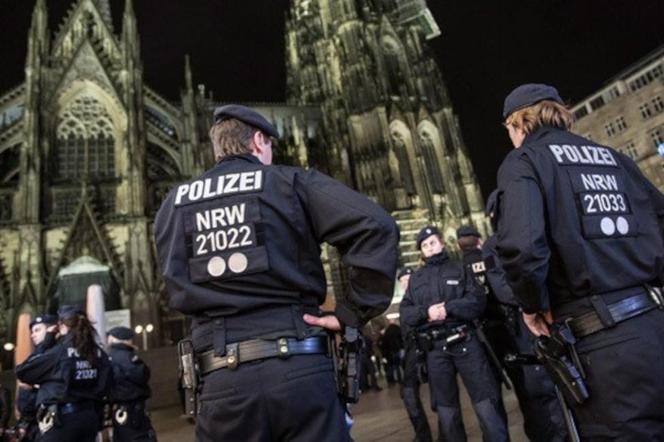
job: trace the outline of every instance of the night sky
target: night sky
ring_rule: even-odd
[[[660,0],[627,1],[623,0],[539,0],[535,1],[495,0],[452,1],[428,0],[428,4],[442,31],[442,35],[430,42],[446,80],[484,195],[492,190],[498,165],[510,146],[500,118],[503,97],[514,87],[524,82],[546,82],[557,86],[566,101],[573,103],[592,93],[615,74],[664,43],[664,2]],[[141,42],[145,80],[152,88],[176,102],[183,83],[183,61],[185,53],[190,53],[195,83],[204,83],[217,99],[227,101],[281,101],[285,100],[284,19],[289,0],[134,0]],[[34,0],[0,0],[1,57],[0,93],[22,82],[28,29]],[[71,0],[47,0],[51,29],[56,30]],[[124,0],[111,0],[116,32],[119,33]]]

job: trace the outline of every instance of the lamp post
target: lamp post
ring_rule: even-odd
[[[4,350],[9,353],[13,352],[15,349],[15,344],[11,342],[6,342],[3,346],[3,350]],[[2,360],[4,360],[4,356],[3,358],[0,358],[0,371],[2,371]]]
[[[148,346],[147,335],[147,334],[153,332],[154,328],[153,324],[149,323],[148,324],[144,326],[140,324],[136,326],[134,330],[136,334],[141,334],[142,336],[143,351],[146,351]]]

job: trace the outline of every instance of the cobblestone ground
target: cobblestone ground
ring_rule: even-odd
[[[368,392],[363,395],[359,403],[354,407],[353,412],[355,420],[352,432],[355,442],[410,442],[414,436],[411,425],[400,399],[398,386],[385,387],[381,392]],[[153,423],[160,442],[182,442],[193,441],[193,426],[185,419],[180,418],[180,408],[166,408],[156,410],[152,412]],[[511,438],[513,442],[527,442],[522,430],[522,419],[514,394],[506,391],[504,396],[506,409],[508,413]],[[466,393],[463,390],[461,396],[463,413],[469,442],[478,442],[482,440],[478,424]],[[425,385],[421,390],[423,402],[427,410],[431,427],[437,434],[435,416],[428,407],[429,401],[428,389]]]

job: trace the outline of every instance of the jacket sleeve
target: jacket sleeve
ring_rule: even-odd
[[[34,353],[30,356],[21,364],[15,368],[16,377],[23,382],[31,385],[40,384],[51,376],[56,369],[59,362],[59,346],[48,350],[42,353]]]
[[[409,327],[414,329],[427,322],[428,316],[428,306],[418,305],[413,298],[414,295],[412,289],[412,276],[411,278],[411,284],[409,284],[408,288],[400,304],[400,320]]]
[[[393,293],[398,255],[399,232],[393,219],[378,205],[339,182],[317,171],[311,169],[296,176],[295,188],[310,220],[315,236],[319,243],[326,242],[336,247],[340,253],[342,261],[348,268],[350,291],[344,298],[338,299],[335,314],[345,325],[360,326],[381,313],[389,306]]]
[[[463,287],[463,296],[459,298],[453,299],[446,302],[445,306],[448,316],[468,321],[471,321],[480,317],[484,312],[486,305],[486,295],[483,287],[478,284],[474,276],[470,275],[464,268]]]
[[[632,159],[623,154],[616,152],[629,175],[638,183],[641,185],[648,195],[659,224],[660,226],[660,231],[664,234],[664,195],[644,176],[642,172]]]
[[[499,200],[498,253],[506,274],[507,281],[520,305],[526,313],[532,313],[549,310],[549,299],[545,284],[549,269],[550,251],[546,236],[545,225],[545,210],[544,203],[532,165],[523,154],[515,150],[508,155],[501,166],[498,176]]]
[[[511,288],[506,281],[505,273],[500,262],[495,248],[496,244],[496,238],[493,234],[485,243],[483,249],[483,256],[485,264],[487,281],[490,287],[492,292],[499,302],[517,307],[518,305]]]

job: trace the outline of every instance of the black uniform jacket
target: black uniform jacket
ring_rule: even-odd
[[[500,261],[497,250],[497,236],[494,234],[489,237],[483,245],[482,250],[482,256],[484,263],[486,274],[486,278],[492,293],[500,303],[517,307],[518,304],[513,292],[506,279],[505,272]]]
[[[475,320],[481,316],[485,308],[486,300],[483,288],[476,283],[475,278],[465,272],[463,265],[450,259],[446,251],[426,259],[425,265],[412,274],[408,288],[400,306],[400,319],[410,327],[417,328],[438,327],[443,326],[454,327]],[[443,321],[428,322],[428,309],[431,305],[444,302],[448,317]]]
[[[394,220],[379,206],[337,181],[312,169],[261,164],[257,158],[249,154],[227,157],[199,177],[172,190],[166,198],[156,217],[154,228],[159,261],[172,307],[186,314],[214,316],[228,316],[280,306],[299,304],[316,307],[324,301],[327,289],[320,253],[320,243],[327,242],[336,246],[349,270],[350,293],[343,299],[337,299],[336,315],[344,324],[358,325],[381,313],[391,302],[398,252],[399,233]]]
[[[97,349],[97,357],[93,363],[81,358],[73,345],[73,335],[69,333],[57,341],[53,347],[40,354],[33,354],[23,363],[15,368],[17,378],[24,383],[40,386],[37,397],[37,404],[45,404],[74,402],[84,400],[92,400],[101,401],[107,394],[112,382],[112,369],[107,355],[101,348]]]
[[[664,249],[659,223],[664,216],[664,197],[642,174],[632,160],[616,151],[566,131],[543,126],[526,137],[521,147],[509,153],[500,168],[498,176],[498,208],[499,212],[498,249],[508,280],[524,310],[529,313],[547,310],[575,299],[622,289],[660,280],[664,273]]]
[[[144,401],[150,397],[151,391],[149,386],[150,372],[149,367],[138,357],[133,347],[120,343],[116,343],[109,346],[109,354],[113,369],[113,384],[110,396],[112,402],[117,403],[139,401]]]
[[[37,404],[38,387],[34,386],[29,389],[23,388],[19,388],[16,401],[16,406],[21,416],[21,418],[30,419],[36,416],[38,403]],[[37,345],[31,355],[41,354],[42,353],[55,344],[55,337],[53,333],[47,333],[44,341]]]

